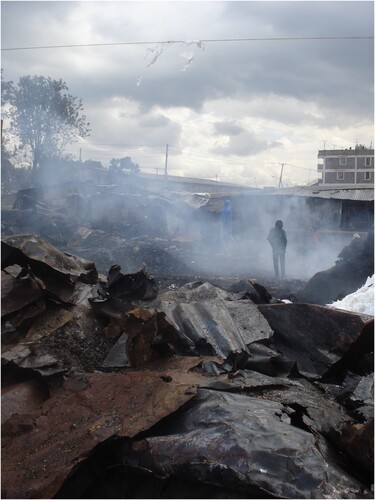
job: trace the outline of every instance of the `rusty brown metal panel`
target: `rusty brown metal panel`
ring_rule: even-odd
[[[172,413],[196,394],[196,386],[163,381],[159,373],[145,371],[120,374],[108,374],[100,373],[86,374],[71,380],[50,399],[41,405],[40,410],[24,415],[16,416],[17,429],[13,429],[12,435],[2,435],[2,498],[51,498],[58,490],[69,473],[86,458],[96,445],[116,436],[133,437],[140,432],[148,429],[163,418]],[[12,424],[12,417],[8,422],[8,426]]]
[[[11,314],[36,301],[42,297],[42,289],[31,275],[26,275],[22,277],[15,277],[2,270],[1,277],[1,317]]]
[[[354,349],[362,336],[363,346],[359,353],[366,349],[368,338],[368,329],[373,328],[373,317],[341,310],[331,309],[324,306],[300,303],[292,304],[275,304],[258,306],[260,312],[264,315],[274,332],[273,340],[274,346],[290,360],[295,361],[301,374],[314,378],[320,378],[346,355]]]
[[[28,413],[38,408],[40,404],[44,402],[46,398],[46,390],[35,379],[15,384],[12,384],[2,388],[1,401],[1,423],[6,422],[12,415],[17,413],[20,414]]]
[[[55,270],[63,274],[68,274],[72,276],[79,276],[82,272],[82,268],[75,258],[66,255],[47,242],[42,240],[37,235],[33,234],[34,235],[17,235],[4,238],[4,243],[13,250],[18,250],[22,252],[24,256],[31,260],[35,260],[43,263]]]

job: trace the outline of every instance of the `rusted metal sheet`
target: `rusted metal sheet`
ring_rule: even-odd
[[[225,304],[238,330],[246,345],[248,346],[254,342],[270,338],[272,336],[273,332],[270,326],[253,302],[249,300],[238,300],[236,301],[226,301]]]
[[[207,283],[196,282],[188,284],[178,290],[164,293],[153,304],[165,313],[167,319],[173,324],[176,334],[174,339],[179,339],[179,344],[185,347],[185,355],[189,349],[191,354],[208,355],[216,355],[228,360],[235,369],[244,367],[250,358],[249,347],[254,342],[270,338],[273,332],[267,321],[251,300],[240,300],[244,293],[231,293]],[[177,340],[172,341],[179,353],[184,353],[178,347]]]
[[[7,344],[3,342],[1,358],[3,363],[13,361],[18,367],[28,367],[47,377],[55,376],[69,370],[73,364],[77,363],[77,367],[81,369],[89,363],[94,362],[91,369],[95,369],[100,366],[100,358],[104,355],[107,348],[100,334],[101,325],[92,313],[91,308],[80,304],[74,307],[67,308],[57,304],[47,301],[47,309],[34,319],[27,333],[19,339],[18,343]]]
[[[12,314],[2,318],[1,331],[1,336],[2,344],[6,345],[9,344],[13,344],[21,339],[25,334],[33,319],[35,318],[45,311],[46,305],[44,298],[43,298],[31,303],[20,310]]]
[[[196,353],[203,356],[219,356],[223,358],[235,357],[241,365],[247,359],[249,355],[247,347],[230,314],[225,306],[225,302],[220,300],[203,300],[199,302],[181,303],[169,303],[163,302],[162,306],[165,313],[172,322],[182,341],[191,345],[192,353]]]
[[[249,492],[249,498],[361,498],[363,494],[362,484],[332,461],[332,451],[327,449],[327,444],[319,434],[294,425],[294,409],[279,402],[242,395],[199,389],[197,397],[177,415],[173,422],[161,424],[156,435],[134,442],[123,443],[122,464],[152,472],[159,478],[180,477],[226,488],[235,485],[238,492]]]
[[[33,233],[32,235],[18,235],[6,237],[2,241],[2,268],[15,264],[25,267],[30,267],[34,274],[41,279],[45,286],[47,292],[54,297],[64,302],[71,303],[77,302],[77,290],[74,288],[77,282],[94,284],[98,277],[95,265],[91,262],[62,252]]]
[[[43,295],[43,291],[40,282],[38,283],[32,275],[25,269],[23,269],[18,266],[12,266],[14,271],[16,270],[15,276],[6,270],[10,268],[8,268],[1,272],[1,317],[7,316],[40,299]]]
[[[201,387],[205,387],[217,379],[217,376],[213,377],[206,373],[203,367],[204,367],[205,363],[209,363],[213,362],[219,365],[223,364],[223,359],[217,356],[213,357],[179,356],[174,356],[167,359],[160,359],[152,362],[144,368],[139,369],[143,371],[151,371],[159,374],[165,381],[172,381],[181,384],[196,385]],[[221,378],[224,380],[228,380],[228,376],[226,375]]]
[[[143,269],[142,269],[136,273],[126,274],[121,273],[121,267],[118,265],[112,265],[108,273],[107,283],[105,286],[106,291],[112,296],[122,299],[134,299],[151,300],[157,297],[158,287],[155,280]]]
[[[332,429],[328,436],[336,443],[338,447],[352,458],[371,475],[373,484],[374,478],[374,419],[372,418],[364,423],[359,423],[349,422],[338,429]]]
[[[33,343],[42,338],[50,335],[71,320],[77,312],[77,308],[73,309],[66,309],[57,304],[49,303],[45,312],[39,317],[35,318],[32,325],[29,330],[25,340],[28,343]]]
[[[143,366],[160,358],[164,358],[172,355],[179,348],[179,339],[178,334],[171,324],[166,322],[164,314],[151,309],[141,308],[132,308],[128,312],[123,314],[120,318],[112,318],[110,322],[102,331],[103,336],[108,340],[115,340],[116,344],[113,347],[108,359],[104,361],[104,366],[115,366],[108,364],[113,362],[118,363],[120,362],[120,366],[127,366],[138,367]]]
[[[24,335],[31,320],[45,310],[44,288],[42,282],[34,276],[32,272],[17,265],[13,265],[6,268],[1,274],[1,336],[3,344],[15,343]]]
[[[105,336],[110,339],[117,340],[125,330],[125,326],[129,321],[129,311],[134,308],[132,302],[139,300],[151,300],[156,298],[158,291],[158,287],[154,279],[150,276],[142,268],[138,273],[122,274],[120,265],[113,265],[108,272],[107,282],[99,282],[92,290],[92,296],[88,300],[95,313],[100,317],[110,321],[104,332]]]
[[[169,356],[173,354],[172,346],[168,346],[167,340],[162,338],[159,334],[158,323],[158,314],[154,309],[134,308],[130,310],[119,319],[112,319],[110,323],[103,329],[103,334],[106,339],[116,340],[119,343],[113,351],[119,350],[119,352],[123,351],[121,358],[124,364],[121,366],[128,366],[139,367],[147,364],[161,357]],[[122,338],[121,342],[118,341]]]
[[[94,287],[93,292],[96,296],[93,298],[89,297],[88,301],[98,317],[103,318],[107,320],[121,320],[123,317],[133,306],[130,302],[110,296],[106,297],[102,297],[98,296],[97,291],[97,287]]]
[[[133,437],[140,432],[148,429],[164,417],[174,412],[196,394],[196,387],[190,385],[165,382],[158,373],[144,371],[121,374],[108,374],[100,373],[86,374],[70,381],[50,399],[44,402],[39,410],[16,418],[18,432],[11,436],[3,435],[2,442],[2,498],[51,498],[57,491],[66,477],[80,462],[86,458],[96,445],[116,436]]]
[[[63,275],[68,275],[73,283],[78,279],[91,283],[95,282],[97,278],[96,270],[93,263],[72,255],[64,253],[35,234],[31,235],[16,235],[7,237],[3,239],[4,247],[2,250],[2,261],[14,260],[13,254],[17,254],[20,258],[24,257],[31,265],[36,262],[41,266],[45,265]]]
[[[205,388],[227,392],[239,393],[244,391],[249,395],[253,390],[256,395],[260,390],[269,391],[274,388],[279,390],[281,386],[285,389],[291,386],[297,386],[297,390],[302,387],[298,382],[280,377],[269,376],[247,369],[228,373],[220,368],[225,367],[224,360],[219,357],[208,357],[174,356],[166,361],[164,358],[148,364],[146,369],[159,372],[164,379],[180,383],[191,384],[197,385],[201,388]],[[217,373],[212,374],[209,368],[214,364],[218,368]]]
[[[373,317],[332,309],[326,307],[300,303],[288,304],[258,305],[259,310],[265,317],[274,331],[273,345],[289,359],[296,362],[299,372],[309,377],[318,379],[324,375],[352,351],[353,358],[358,358],[362,353],[371,352],[371,335],[373,344]]]
[[[48,396],[46,393],[45,387],[40,384],[37,380],[33,379],[16,384],[12,384],[2,388],[1,393],[1,420],[2,424],[8,420],[14,414],[27,414],[35,410],[45,401]]]

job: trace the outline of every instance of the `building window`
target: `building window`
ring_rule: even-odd
[[[342,165],[346,165],[347,163],[347,158],[345,157],[339,157],[339,164]]]
[[[364,172],[364,180],[367,181],[371,180],[371,172]]]
[[[372,164],[372,158],[370,157],[365,157],[365,165],[366,167],[370,167]]]
[[[337,180],[344,180],[344,172],[337,172]]]

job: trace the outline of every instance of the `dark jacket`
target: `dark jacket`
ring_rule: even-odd
[[[269,232],[267,239],[270,243],[272,247],[273,251],[280,252],[285,252],[287,244],[287,240],[286,233],[283,228],[273,227]]]

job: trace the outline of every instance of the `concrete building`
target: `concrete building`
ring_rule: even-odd
[[[355,148],[344,149],[324,150],[318,150],[318,172],[322,174],[321,184],[326,185],[346,185],[360,187],[371,187],[374,183],[374,150],[358,144]]]

